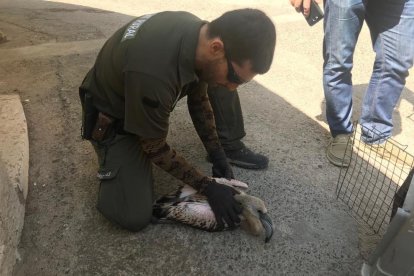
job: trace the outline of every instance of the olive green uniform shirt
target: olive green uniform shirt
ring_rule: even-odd
[[[154,15],[145,15],[135,19],[116,32],[104,45],[98,56],[94,67],[90,73],[90,81],[84,82],[92,93],[94,103],[99,110],[120,119],[125,119],[125,130],[135,134],[142,138],[158,138],[167,137],[170,113],[179,99],[185,96],[191,91],[198,79],[195,73],[195,51],[197,47],[200,28],[205,22],[188,12],[162,12]]]

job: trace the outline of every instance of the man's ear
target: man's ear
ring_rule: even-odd
[[[224,45],[221,39],[219,38],[214,38],[210,41],[209,46],[209,51],[212,56],[225,56]]]

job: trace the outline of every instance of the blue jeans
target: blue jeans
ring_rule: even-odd
[[[351,72],[353,65],[353,54],[364,20],[369,28],[371,36],[373,48],[376,54],[372,75],[363,102],[360,123],[363,127],[363,140],[367,143],[379,143],[391,136],[393,127],[392,118],[392,113],[404,87],[408,71],[412,67],[414,58],[414,0],[325,0],[325,7],[323,55],[324,59],[323,72],[323,80],[326,103],[326,114],[331,133],[333,137],[339,134],[347,134],[352,132],[352,77]],[[373,130],[383,134],[379,137],[365,130]]]

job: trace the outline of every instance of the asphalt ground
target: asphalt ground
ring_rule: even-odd
[[[359,226],[349,214],[347,206],[334,196],[339,170],[326,160],[324,152],[330,138],[325,120],[322,84],[322,23],[310,28],[301,15],[296,13],[287,1],[150,1],[41,1],[1,0],[0,5],[0,29],[7,37],[8,41],[0,45],[0,93],[18,93],[22,99],[28,124],[30,149],[29,191],[26,206],[25,224],[22,235],[15,275],[290,275],[357,275],[363,262],[358,235]],[[267,203],[270,215],[275,225],[275,233],[269,245],[239,230],[217,233],[209,233],[179,225],[150,225],[140,233],[130,233],[106,221],[95,208],[98,184],[95,177],[97,166],[92,146],[80,139],[80,108],[77,89],[85,74],[93,64],[98,51],[106,39],[118,28],[134,16],[164,10],[187,10],[204,19],[211,20],[228,10],[250,6],[264,10],[276,24],[278,36],[274,63],[270,72],[239,88],[247,134],[244,141],[249,147],[268,156],[270,160],[269,169],[262,171],[252,171],[234,168],[236,177],[250,185],[249,193],[262,198]],[[205,152],[194,130],[184,100],[178,104],[172,116],[168,140],[173,147],[206,173],[211,171],[210,165],[205,160]],[[358,115],[362,94],[369,80],[373,57],[369,35],[364,26],[355,56],[354,78],[355,90],[355,119]],[[395,115],[395,138],[412,151],[414,83],[410,76]],[[175,189],[178,181],[155,167],[155,194],[160,195]]]

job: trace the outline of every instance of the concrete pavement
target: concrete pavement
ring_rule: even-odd
[[[30,178],[24,230],[19,248],[21,258],[14,270],[15,275],[237,275],[357,275],[362,263],[358,240],[358,226],[348,213],[345,205],[335,199],[334,191],[339,170],[328,163],[324,155],[329,136],[323,112],[324,106],[321,79],[321,65],[322,23],[310,28],[299,14],[295,13],[287,1],[262,0],[258,1],[174,1],[117,1],[99,0],[43,1],[3,0],[0,5],[0,29],[9,41],[0,45],[0,96],[14,91],[27,101],[24,105],[29,127],[30,149]],[[270,167],[265,171],[249,171],[235,168],[236,177],[250,184],[250,192],[264,199],[276,226],[276,233],[271,243],[267,245],[239,231],[212,234],[175,225],[152,225],[139,233],[126,232],[107,222],[94,208],[97,193],[96,160],[91,146],[79,138],[80,109],[77,94],[77,87],[92,64],[101,45],[112,32],[136,15],[164,10],[188,10],[205,19],[210,20],[228,10],[247,6],[263,9],[274,21],[279,32],[275,60],[270,72],[241,88],[240,92],[247,134],[244,140],[249,147],[270,156]],[[169,138],[170,143],[188,159],[206,172],[210,171],[202,146],[192,127],[184,102],[180,102],[172,116]],[[373,58],[368,33],[364,27],[355,57],[354,80],[356,89],[355,98],[357,117],[362,93],[368,81]],[[397,140],[413,149],[412,109],[414,84],[411,76],[395,114]],[[155,169],[155,191],[157,195],[171,191],[178,182],[162,171]]]

